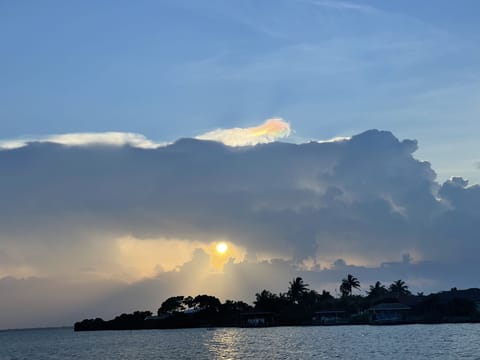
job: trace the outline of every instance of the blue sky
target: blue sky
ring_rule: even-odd
[[[352,135],[371,128],[390,130],[399,137],[419,140],[418,158],[430,161],[442,180],[458,174],[480,183],[479,154],[477,143],[480,87],[480,27],[477,16],[480,6],[477,1],[355,1],[311,0],[235,1],[218,0],[206,1],[165,0],[161,1],[87,1],[77,2],[51,1],[5,1],[0,3],[0,42],[3,46],[0,61],[0,134],[3,139],[73,132],[126,131],[139,133],[157,141],[170,141],[180,137],[193,136],[219,127],[252,126],[272,116],[284,117],[296,132],[292,140],[323,139],[341,135]]]

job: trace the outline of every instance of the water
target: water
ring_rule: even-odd
[[[0,332],[0,360],[45,359],[172,359],[361,359],[480,359],[480,324],[446,324],[442,325],[365,326],[299,327],[284,327],[251,329],[235,328],[125,331],[88,332],[76,333],[71,329],[54,329],[11,331]]]

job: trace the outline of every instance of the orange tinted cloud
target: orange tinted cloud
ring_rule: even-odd
[[[280,118],[267,119],[263,124],[255,127],[223,129],[218,129],[198,136],[195,138],[202,140],[209,140],[221,142],[229,146],[251,146],[259,144],[269,143],[287,137],[291,134],[291,129],[289,123]]]

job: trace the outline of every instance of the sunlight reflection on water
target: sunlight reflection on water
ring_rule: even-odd
[[[75,333],[70,329],[59,329],[8,331],[0,332],[0,360],[27,359],[221,359],[417,359],[480,359],[480,324],[459,324],[457,325],[417,325],[378,327],[372,326],[296,327],[285,327],[250,329],[231,328],[205,329],[157,330]]]

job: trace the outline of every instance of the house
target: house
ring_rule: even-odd
[[[345,311],[337,310],[332,310],[330,311],[321,311],[315,312],[313,318],[312,317],[313,324],[321,325],[334,324],[342,324],[346,323],[346,313]]]
[[[248,312],[240,314],[240,326],[245,327],[262,327],[273,326],[278,325],[278,317],[275,313],[269,312],[265,312],[251,311],[253,312]]]
[[[148,316],[144,319],[146,320],[153,321],[164,320],[172,316],[171,315],[171,314],[166,313],[162,313],[158,315],[154,315]]]
[[[370,316],[370,322],[374,324],[382,324],[401,323],[406,321],[411,307],[407,305],[397,302],[393,303],[380,303],[368,309]]]

